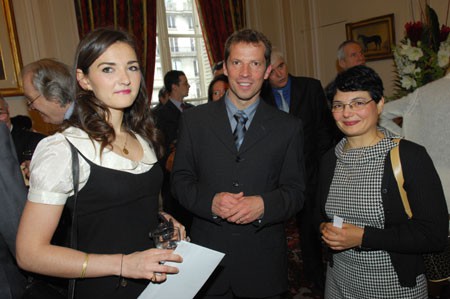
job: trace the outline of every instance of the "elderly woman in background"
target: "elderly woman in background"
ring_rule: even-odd
[[[317,215],[323,240],[332,252],[327,271],[326,289],[325,298],[428,298],[422,254],[442,250],[446,244],[448,229],[448,214],[441,183],[431,160],[425,149],[419,145],[403,139],[400,143],[400,154],[405,180],[404,186],[413,212],[413,219],[407,219],[389,157],[390,150],[398,144],[391,139],[398,138],[378,127],[377,123],[384,104],[382,81],[373,70],[365,66],[356,66],[341,73],[336,77],[333,88],[332,113],[338,127],[346,136],[331,150],[325,154],[321,164]],[[343,219],[342,227],[333,220],[336,216]]]

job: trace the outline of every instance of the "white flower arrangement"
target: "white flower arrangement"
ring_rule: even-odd
[[[416,22],[410,22],[405,25],[405,36],[398,45],[393,47],[394,60],[396,67],[397,78],[396,83],[397,90],[393,98],[399,98],[413,91],[417,88],[444,76],[446,71],[449,66],[450,48],[450,28],[444,24],[439,30],[437,17],[433,9],[427,6],[428,19],[429,21],[426,25],[420,21]]]

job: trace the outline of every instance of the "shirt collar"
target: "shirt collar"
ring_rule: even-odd
[[[288,76],[288,80],[287,83],[284,87],[280,88],[273,88],[272,86],[272,91],[273,89],[274,93],[278,93],[279,89],[280,90],[284,93],[282,94],[286,94],[286,92],[290,91],[291,82],[291,78],[289,74]]]
[[[182,113],[183,109],[181,107],[182,102],[175,100],[171,98],[169,99]]]
[[[69,106],[64,115],[64,120],[68,120],[71,116],[72,115],[74,110],[75,102],[71,102]]]
[[[229,98],[228,95],[228,91],[225,96],[225,103],[228,117],[230,121],[231,126],[233,130],[237,123],[234,117],[234,114],[239,110],[232,102]],[[248,129],[256,112],[256,110],[260,102],[260,98],[259,97],[256,101],[246,108],[242,110],[247,115],[248,119],[245,125]]]

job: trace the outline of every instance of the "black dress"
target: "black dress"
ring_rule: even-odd
[[[86,162],[90,165],[90,176],[85,186],[79,191],[77,207],[78,223],[78,249],[84,252],[97,254],[115,254],[120,253],[127,254],[148,249],[154,247],[153,242],[149,236],[149,232],[156,228],[158,221],[158,198],[162,182],[162,170],[158,162],[147,172],[139,174],[133,174],[99,166],[85,158]],[[122,299],[131,298],[136,299],[148,284],[149,280],[119,279],[116,275],[107,277],[91,278],[76,281],[75,297],[84,299],[95,298],[118,298]]]

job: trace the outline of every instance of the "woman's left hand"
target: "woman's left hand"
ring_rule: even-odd
[[[357,247],[361,245],[364,232],[363,228],[347,223],[343,224],[342,228],[334,227],[332,223],[328,222],[321,225],[322,240],[326,243],[327,246],[334,250],[339,250],[337,251],[345,250],[350,248]]]
[[[180,228],[179,229],[181,235],[181,239],[183,240],[185,240],[187,239],[185,227],[172,216],[169,214],[165,212],[160,212],[160,215],[164,217],[167,221],[172,221],[174,227]]]

